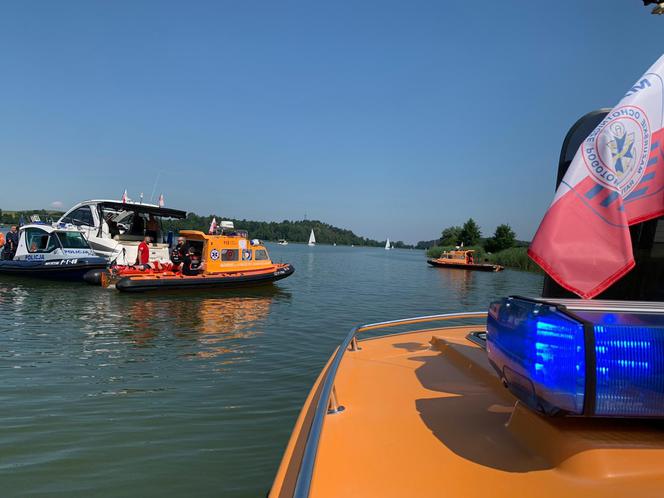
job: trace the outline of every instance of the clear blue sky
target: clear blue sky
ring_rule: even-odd
[[[133,198],[143,191],[148,198],[158,175],[157,195],[163,191],[168,206],[206,214],[265,220],[316,218],[380,240],[388,237],[412,242],[437,237],[443,227],[474,217],[487,235],[501,222],[510,222],[520,238],[530,239],[552,198],[559,147],[567,128],[586,111],[615,104],[629,87],[663,52],[664,17],[652,16],[639,0],[495,1],[331,1],[323,2],[185,1],[49,1],[3,3],[0,7],[0,209],[44,208],[57,201],[67,206],[86,198],[119,198],[126,187]]]

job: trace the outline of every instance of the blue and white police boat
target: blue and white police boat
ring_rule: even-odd
[[[107,259],[97,256],[81,233],[74,226],[58,225],[54,226],[40,223],[32,223],[22,226],[19,230],[19,241],[15,255],[12,260],[0,260],[0,274],[25,276],[61,280],[82,280],[85,273],[89,271],[106,268],[108,264]]]

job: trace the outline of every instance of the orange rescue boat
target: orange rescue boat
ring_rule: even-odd
[[[458,269],[496,272],[504,269],[502,265],[483,263],[474,263],[474,250],[453,250],[443,252],[439,258],[430,258],[427,261],[431,266]]]
[[[121,292],[139,292],[169,289],[188,289],[218,287],[232,287],[265,284],[286,278],[294,272],[293,265],[272,262],[266,247],[257,240],[249,240],[246,231],[231,229],[222,229],[221,234],[206,234],[200,231],[190,230],[180,231],[179,235],[185,238],[187,247],[191,248],[201,262],[199,272],[194,275],[185,275],[177,266],[152,264],[145,268],[134,266],[113,268],[105,275],[100,277],[102,284],[115,283],[115,287]]]

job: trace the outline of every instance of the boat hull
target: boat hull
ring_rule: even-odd
[[[91,258],[59,259],[43,261],[0,261],[0,275],[9,275],[54,280],[83,281],[85,274],[92,270],[97,270],[106,269],[108,262],[103,258],[99,258],[89,257]]]
[[[130,276],[122,278],[116,283],[116,288],[123,292],[141,292],[174,289],[179,290],[205,288],[227,288],[268,284],[289,277],[294,271],[294,267],[289,264],[277,266],[274,270],[263,272],[242,272],[221,274],[217,276],[210,274],[195,276],[187,276],[178,274],[138,276]]]
[[[504,269],[501,265],[483,264],[476,264],[454,263],[441,262],[437,260],[433,259],[428,259],[427,261],[429,265],[436,267],[467,270],[480,271],[495,272],[500,271]]]

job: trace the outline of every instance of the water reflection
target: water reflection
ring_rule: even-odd
[[[467,270],[432,268],[437,274],[441,287],[451,294],[457,297],[462,302],[466,300],[466,299],[473,290],[475,285],[476,272]]]
[[[213,358],[223,355],[238,353],[245,345],[243,341],[264,332],[264,326],[274,300],[278,298],[289,298],[290,294],[276,289],[245,292],[241,293],[179,297],[173,296],[147,300],[143,299],[132,299],[128,307],[128,314],[131,323],[126,333],[136,347],[151,347],[165,333],[170,332],[170,336],[190,343],[190,348],[184,355],[202,358]]]

